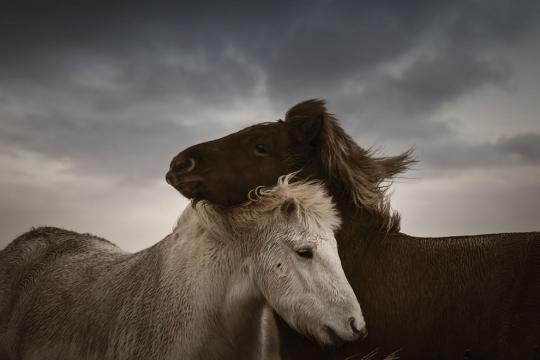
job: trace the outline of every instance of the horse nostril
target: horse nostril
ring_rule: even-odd
[[[361,340],[365,339],[368,335],[368,333],[367,328],[364,327],[361,331],[360,329],[359,335],[360,333],[360,338]]]
[[[171,171],[167,172],[166,177],[166,181],[169,185],[173,185],[174,176]]]
[[[354,317],[350,317],[349,320],[350,327],[351,327],[354,333],[359,333],[360,331],[356,326],[355,320]]]
[[[354,334],[360,334],[360,338],[362,338],[362,339],[366,337],[368,333],[366,327],[361,328],[363,329],[358,329],[355,318],[354,317],[350,317],[352,318],[349,318],[349,324]]]
[[[172,170],[177,173],[181,174],[185,174],[191,172],[195,167],[195,161],[191,156],[183,161],[175,165],[174,166]]]

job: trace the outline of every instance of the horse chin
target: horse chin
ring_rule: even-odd
[[[343,344],[343,342],[337,335],[334,331],[329,332],[330,328],[321,324],[315,324],[308,322],[297,321],[293,323],[289,322],[282,318],[288,325],[294,331],[308,339],[312,342],[322,347],[330,347],[339,346]]]
[[[296,331],[308,338],[313,342],[317,344],[322,347],[339,347],[344,345],[347,341],[339,336],[338,334],[331,326],[318,323],[320,324],[313,326],[308,326],[304,329],[295,328]]]
[[[174,186],[176,190],[180,192],[183,196],[189,199],[197,202],[201,200],[203,200],[200,196],[200,183],[198,182],[189,182],[187,183],[181,183]]]
[[[192,201],[193,205],[201,201],[205,201],[216,205],[229,206],[234,206],[238,204],[234,203],[230,203],[222,200],[220,197],[206,191],[204,182],[200,181],[193,182],[181,183],[174,186],[177,191],[182,195],[188,199]]]
[[[337,347],[342,346],[345,342],[345,340],[344,340],[338,336],[336,332],[329,326],[324,326],[320,332],[321,332],[322,336],[320,336],[315,340],[322,346],[326,346]]]

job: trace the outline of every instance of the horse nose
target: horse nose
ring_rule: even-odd
[[[169,178],[169,174],[173,173],[177,175],[184,175],[194,170],[195,168],[196,162],[194,158],[192,157],[188,157],[184,159],[183,159],[178,162],[172,164],[171,168],[168,175],[167,174],[167,178]]]
[[[172,172],[170,171],[168,171],[166,175],[166,181],[169,185],[173,185],[174,183],[174,176]]]
[[[181,176],[185,175],[191,172],[195,169],[196,162],[193,157],[178,157],[173,159],[171,163],[170,168],[165,177],[167,183],[175,187],[177,182],[179,181]]]
[[[366,338],[368,334],[367,329],[365,326],[365,324],[361,326],[361,328],[358,327],[356,319],[354,317],[350,317],[349,319],[349,323],[350,327],[355,335],[356,337],[357,335],[359,339],[364,339]],[[364,321],[360,322],[363,323],[363,322]]]

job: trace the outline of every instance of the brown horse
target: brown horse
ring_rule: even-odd
[[[399,232],[399,215],[392,211],[385,193],[390,180],[414,163],[410,151],[394,157],[377,157],[357,145],[342,129],[335,118],[327,112],[323,101],[309,100],[296,105],[287,112],[285,120],[255,125],[220,139],[193,146],[179,153],[172,161],[166,180],[188,198],[230,205],[244,202],[249,191],[257,186],[273,184],[279,176],[300,169],[299,178],[323,179],[342,216],[343,225],[337,236],[340,254],[345,272],[363,309],[369,333],[365,341],[334,349],[322,349],[294,333],[283,322],[279,322],[282,355],[286,359],[356,359],[378,347],[380,356],[400,349],[399,355],[404,359],[436,358],[441,359],[538,359],[540,338],[540,232],[432,238],[413,237]]]

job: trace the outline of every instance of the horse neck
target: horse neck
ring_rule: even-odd
[[[334,190],[332,186],[329,186],[329,192],[334,201],[342,219],[342,224],[341,229],[345,232],[349,232],[359,234],[363,234],[362,238],[366,240],[369,239],[383,237],[388,233],[386,216],[376,211],[357,205],[348,194],[343,194],[340,188]]]
[[[388,236],[389,232],[384,228],[383,224],[382,215],[373,212],[356,205],[350,197],[345,195],[338,190],[333,190],[331,185],[329,191],[333,198],[342,220],[342,224],[336,235],[341,261],[346,274],[356,271],[358,261],[363,258],[370,245],[375,244]]]
[[[267,306],[264,299],[261,294],[254,286],[248,274],[245,273],[246,269],[241,269],[232,276],[229,280],[224,302],[221,311],[223,322],[223,334],[228,342],[233,345],[233,351],[238,355],[234,358],[255,359],[260,359],[263,355],[263,316]]]
[[[329,194],[332,198],[340,215],[342,222],[340,229],[336,234],[336,238],[339,248],[345,249],[350,253],[357,255],[370,243],[386,237],[388,233],[383,215],[371,210],[358,206],[353,200],[350,194],[344,188],[343,184],[328,176],[322,169],[323,168],[319,163],[315,162],[306,165],[302,172],[302,176],[309,179],[322,179],[326,185]],[[343,260],[342,252],[340,250],[340,256]]]
[[[241,245],[241,239],[231,239],[216,238],[216,234],[202,226],[192,219],[188,219],[187,223],[176,228],[163,243],[162,251],[166,254],[164,274],[168,274],[166,286],[174,289],[173,293],[185,297],[187,292],[194,301],[193,305],[194,315],[193,323],[199,324],[201,328],[198,334],[207,334],[204,351],[210,354],[210,358],[217,357],[221,354],[234,352],[243,358],[258,358],[259,345],[262,319],[265,303],[263,297],[254,285],[248,272],[249,251]]]

